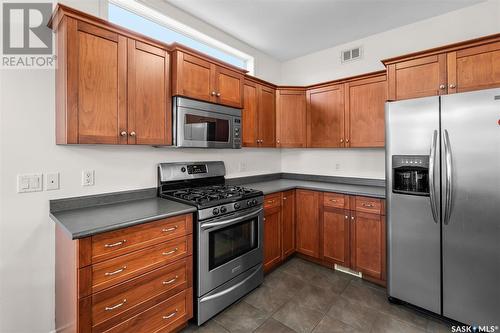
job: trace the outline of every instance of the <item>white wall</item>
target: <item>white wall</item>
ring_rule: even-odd
[[[500,1],[496,0],[489,1],[395,29],[371,36],[342,45],[317,52],[282,63],[281,78],[280,83],[290,85],[307,85],[384,69],[383,65],[380,60],[412,52],[500,32]],[[288,172],[309,173],[313,171],[320,174],[329,175],[343,175],[373,178],[384,178],[384,149],[366,150],[359,149],[339,150],[326,150],[294,149],[292,150],[282,150],[282,169]],[[341,64],[340,59],[340,50],[363,45],[364,51],[363,59],[349,63]],[[340,164],[340,170],[323,166],[331,166],[335,164]]]
[[[279,172],[281,167],[279,149],[208,150],[141,147],[95,146],[55,146],[54,110],[55,100],[55,76],[53,70],[0,70],[0,156],[1,160],[0,179],[1,188],[0,233],[0,333],[20,332],[25,333],[41,332],[46,333],[54,329],[54,223],[48,217],[50,199],[157,186],[155,165],[159,162],[201,160],[223,160],[226,164],[228,177]],[[60,190],[18,194],[16,190],[16,175],[26,173],[43,173],[60,172]],[[278,81],[279,64],[246,46],[243,51],[256,56],[256,72],[270,80]],[[64,2],[98,16],[100,11],[99,0],[72,0]],[[96,173],[96,186],[84,188],[80,185],[82,169],[94,169]],[[228,37],[212,28],[209,32],[234,47],[242,47],[242,43],[233,43]]]

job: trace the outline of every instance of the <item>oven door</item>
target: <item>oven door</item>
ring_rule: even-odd
[[[176,146],[181,147],[221,148],[235,148],[233,142],[233,136],[235,117],[230,115],[211,111],[209,112],[183,107],[177,107],[175,118],[175,126],[176,132],[175,134]]]
[[[263,250],[262,246],[263,228],[263,207],[257,207],[218,218],[207,220],[199,224],[198,253],[198,297],[205,294],[263,261]]]

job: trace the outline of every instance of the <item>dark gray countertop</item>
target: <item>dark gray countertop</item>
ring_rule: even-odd
[[[341,193],[351,195],[369,196],[370,197],[385,198],[385,187],[364,185],[356,185],[339,183],[335,183],[312,181],[285,179],[274,180],[252,183],[248,183],[242,184],[243,186],[262,191],[266,194],[288,190],[296,188],[321,191]]]
[[[51,212],[50,217],[67,231],[69,235],[72,239],[82,238],[105,232],[135,225],[155,220],[183,214],[195,212],[195,207],[169,200],[156,197],[152,197],[102,205]]]

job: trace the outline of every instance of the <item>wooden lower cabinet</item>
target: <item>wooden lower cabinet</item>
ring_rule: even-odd
[[[296,251],[314,258],[320,258],[320,222],[319,218],[320,200],[320,192],[305,190],[296,190],[296,202],[298,203],[296,209],[296,226],[297,230],[296,237]]]
[[[187,214],[108,232],[76,240],[71,240],[61,227],[56,226],[56,332],[173,332],[184,326],[193,315],[193,256],[192,214]]]
[[[280,192],[264,196],[264,238],[263,242],[264,256],[264,271],[268,272],[278,265],[289,256],[295,252],[295,216],[294,212],[295,206],[295,191]]]
[[[323,246],[322,248],[323,260],[330,262],[334,264],[338,264],[346,267],[350,267],[350,217],[349,211],[345,211],[337,208],[328,208],[324,207],[322,218],[323,240]]]

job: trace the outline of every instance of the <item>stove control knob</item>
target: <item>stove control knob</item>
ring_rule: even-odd
[[[250,200],[247,201],[247,206],[252,206],[252,201]]]
[[[181,172],[183,172],[183,174],[186,170],[186,168],[185,167],[181,167]]]
[[[215,215],[218,215],[219,213],[219,209],[218,208],[214,208],[212,212],[214,216]]]
[[[235,203],[234,205],[234,209],[239,209],[241,207],[240,203]]]
[[[253,199],[252,202],[253,205],[257,205],[257,203],[258,203],[256,199]]]
[[[226,213],[227,210],[226,207],[222,206],[220,209],[220,213]]]

